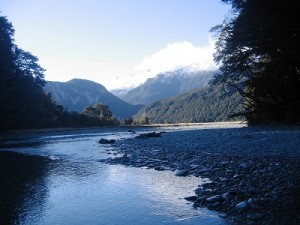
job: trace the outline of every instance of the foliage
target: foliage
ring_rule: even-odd
[[[245,115],[250,123],[291,122],[300,122],[300,59],[299,55],[300,49],[299,29],[300,25],[298,1],[294,0],[285,1],[275,0],[223,0],[223,2],[232,4],[234,14],[229,20],[211,30],[218,32],[217,51],[215,58],[216,61],[222,63],[220,68],[222,75],[217,77],[217,81],[223,82],[227,82],[234,86],[236,82],[244,82],[247,88],[240,91],[245,101]]]
[[[128,118],[123,120],[123,124],[126,125],[133,125],[134,123],[133,118],[131,117]]]
[[[104,124],[116,124],[119,122],[113,117],[113,113],[110,110],[108,105],[98,104],[94,104],[96,105],[86,107],[83,111],[83,115],[87,116],[88,117],[96,119],[100,122]]]
[[[150,123],[149,118],[146,116],[141,116],[143,117],[136,118],[133,122],[133,124],[138,125],[149,125]]]
[[[33,56],[28,52],[24,51],[14,44],[13,35],[15,34],[12,26],[5,17],[0,17],[0,91],[1,89],[0,102],[1,107],[0,114],[1,122],[0,129],[7,129],[26,128],[32,126],[45,126],[50,123],[49,118],[51,111],[55,110],[55,105],[53,105],[49,96],[44,94],[42,87],[44,84],[44,70],[37,62],[37,58]]]
[[[148,122],[153,123],[172,123],[205,122],[228,121],[231,114],[242,110],[242,98],[236,90],[230,86],[225,84],[219,84],[217,85],[212,85],[206,88],[194,90],[184,94],[174,97],[157,101],[143,108],[139,112],[134,118],[135,121],[144,120],[142,119],[148,117]]]

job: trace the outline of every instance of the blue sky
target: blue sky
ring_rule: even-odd
[[[221,23],[229,12],[230,6],[224,4],[219,0],[74,0],[0,0],[0,13],[5,16],[12,22],[15,29],[15,40],[17,45],[33,54],[39,58],[41,66],[46,69],[46,80],[66,81],[76,77],[93,80],[111,89],[135,85],[144,81],[149,77],[153,77],[156,73],[191,64],[198,64],[199,68],[208,69],[214,66],[212,61],[213,43],[210,37],[209,28]]]

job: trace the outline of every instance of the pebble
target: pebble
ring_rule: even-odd
[[[185,200],[193,202],[197,200],[198,197],[196,196],[191,196],[183,198],[185,199]]]
[[[196,191],[194,191],[198,197],[199,196],[200,196],[204,194],[205,192],[203,188],[201,187],[198,188],[194,190]]]
[[[241,202],[237,204],[236,205],[236,209],[239,211],[244,211],[248,206],[247,202],[243,201],[244,202]]]
[[[212,172],[211,171],[211,169],[206,168],[198,171],[200,172],[198,173],[205,174]]]
[[[220,195],[216,195],[206,198],[206,201],[210,203],[214,203],[219,202],[224,200],[222,196]]]
[[[256,213],[249,213],[247,216],[248,219],[256,221],[256,220],[260,220],[263,219],[264,215],[265,214],[258,212],[254,212]]]
[[[175,172],[175,176],[187,176],[189,174],[189,170],[176,170]]]
[[[242,163],[238,166],[242,169],[248,169],[252,166],[248,163],[244,163],[246,162]]]
[[[117,141],[113,139],[107,140],[109,139],[100,139],[98,143],[103,144],[113,144]]]
[[[229,179],[226,177],[219,177],[219,181],[222,182],[227,182]]]
[[[247,204],[250,205],[253,203],[253,199],[251,198],[250,198],[247,200]]]
[[[219,213],[218,216],[225,219],[226,218],[228,218],[229,214],[227,213]]]
[[[230,197],[230,195],[227,191],[226,193],[223,193],[222,196],[223,199],[226,199]]]

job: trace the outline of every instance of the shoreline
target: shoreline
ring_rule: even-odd
[[[277,126],[268,128],[258,127],[245,127],[237,128],[189,130],[178,132],[169,132],[163,133],[161,138],[130,139],[117,141],[112,147],[125,156],[118,158],[109,158],[103,161],[109,164],[122,164],[127,166],[152,168],[158,170],[172,170],[176,175],[209,178],[212,182],[196,188],[194,196],[187,196],[187,200],[191,201],[194,207],[205,207],[220,213],[220,217],[224,218],[231,224],[300,224],[300,179],[300,129]]]
[[[202,126],[227,126],[235,124],[246,124],[246,122],[242,121],[227,121],[223,122],[218,122],[196,123],[183,123],[161,124],[156,124],[134,125],[124,125],[108,126],[80,127],[69,127],[47,128],[25,129],[16,130],[12,130],[1,132],[0,131],[0,135],[14,134],[18,134],[23,135],[21,134],[40,133],[61,132],[75,131],[86,130],[100,129],[115,128],[125,128],[123,129],[130,128],[145,128],[150,127],[154,128],[165,127],[181,127]]]
[[[18,134],[23,135],[21,134],[26,134],[58,132],[63,132],[83,130],[104,129],[112,128],[110,129],[119,128],[129,129],[140,128],[160,128],[189,127],[207,127],[212,128],[229,127],[235,125],[242,125],[252,127],[265,127],[274,128],[281,127],[296,128],[300,128],[300,124],[275,124],[257,125],[253,125],[249,126],[247,121],[239,120],[241,121],[226,121],[212,122],[190,123],[170,123],[166,124],[162,123],[158,124],[148,124],[128,125],[124,125],[104,126],[82,127],[66,127],[48,128],[44,128],[24,129],[16,130],[0,131],[0,135]]]

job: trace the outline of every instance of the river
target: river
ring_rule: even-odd
[[[157,171],[152,169],[127,167],[120,165],[109,165],[99,162],[103,158],[120,156],[117,152],[111,152],[109,145],[101,145],[97,142],[102,138],[111,139],[131,138],[135,135],[123,128],[108,128],[104,129],[87,129],[58,132],[28,133],[6,135],[0,139],[1,146],[0,151],[1,166],[0,179],[0,224],[6,223],[11,224],[91,224],[129,225],[176,224],[226,224],[215,212],[204,209],[194,209],[191,204],[182,198],[194,195],[194,189],[203,182],[208,181],[193,177],[176,177],[172,171]],[[155,128],[141,128],[137,132],[155,131]]]

